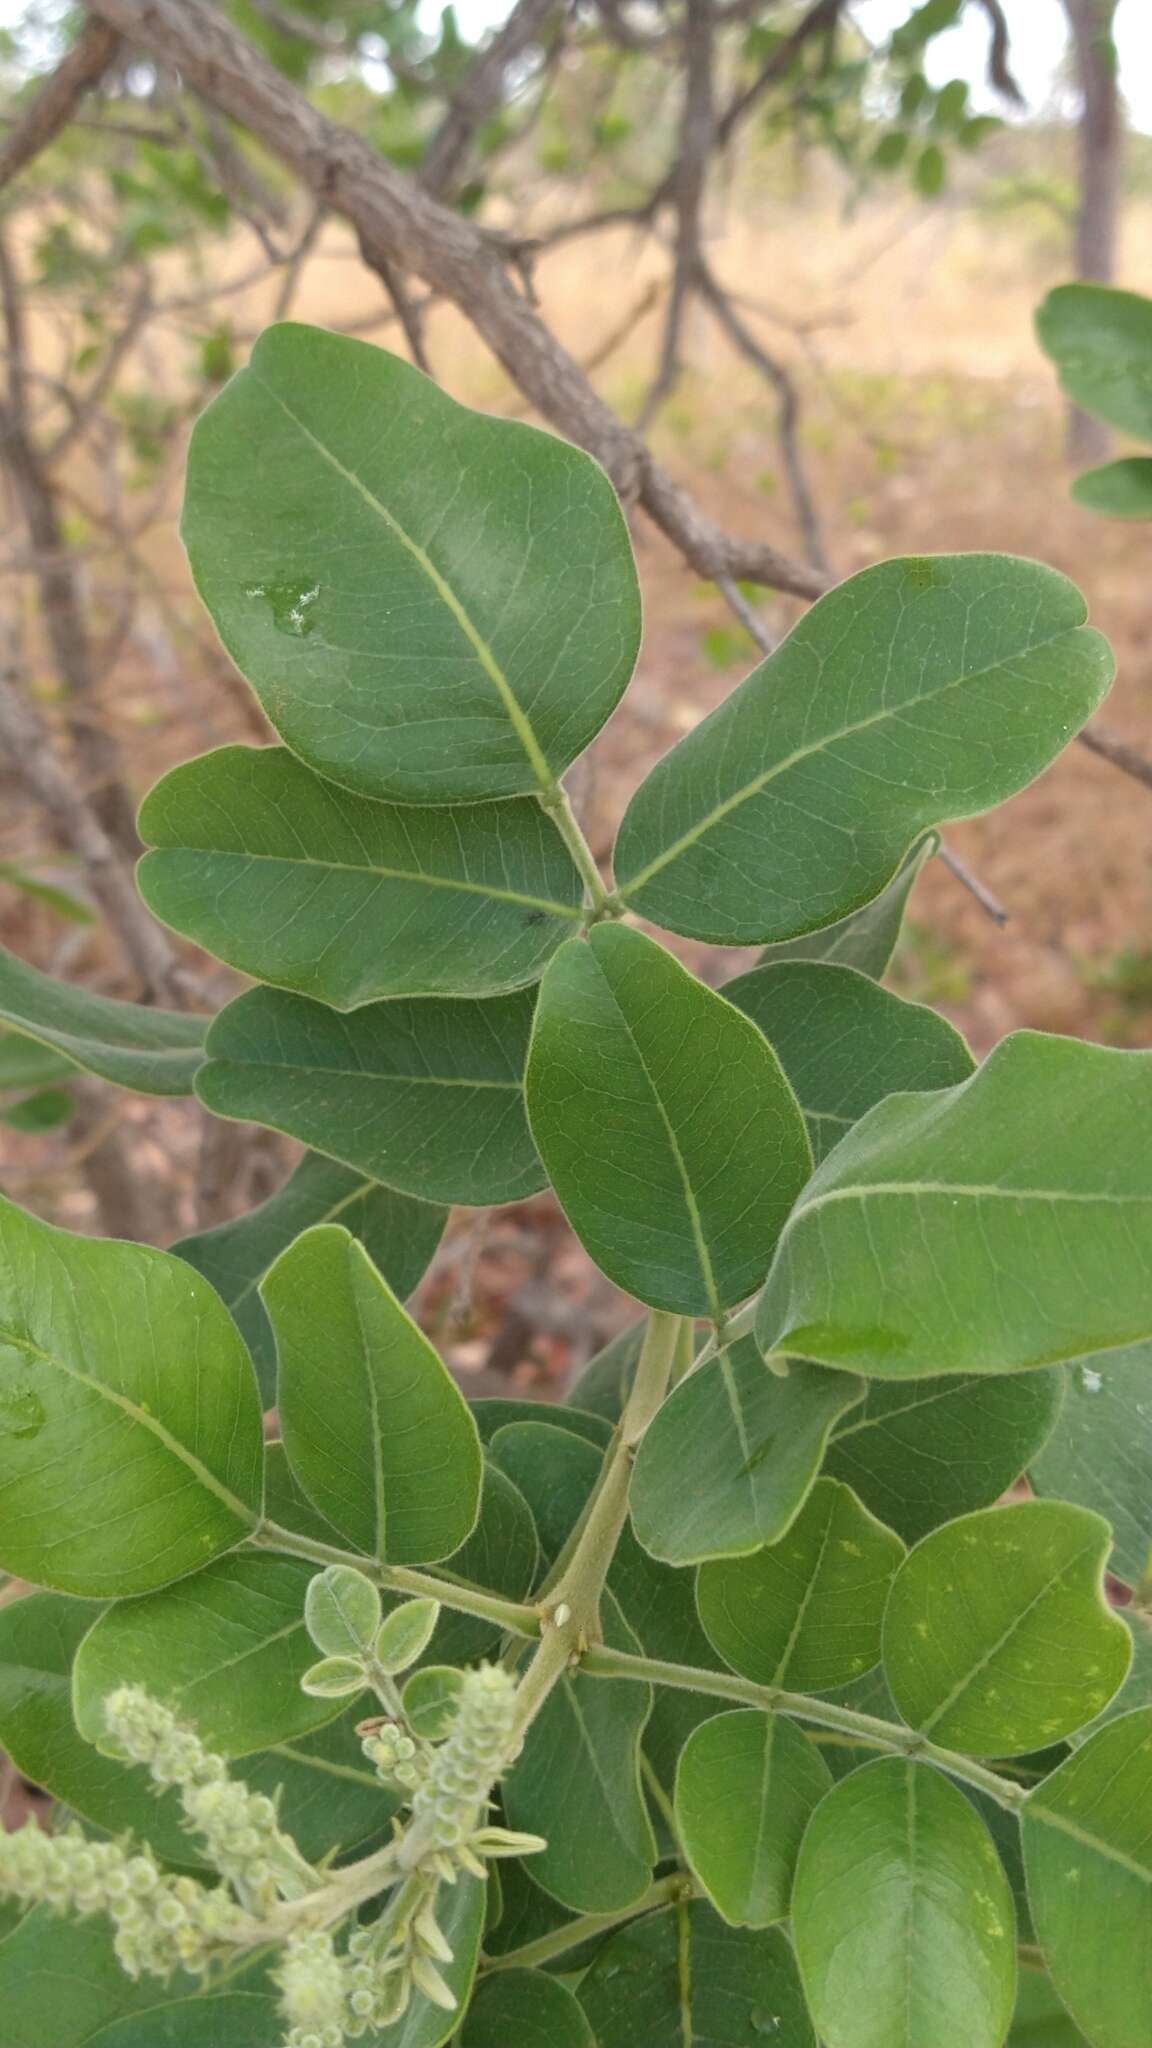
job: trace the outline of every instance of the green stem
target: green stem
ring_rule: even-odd
[[[635,1446],[664,1398],[674,1362],[681,1318],[655,1309],[650,1315],[633,1385],[574,1549],[549,1596],[541,1645],[527,1668],[518,1690],[517,1736],[520,1740],[559,1679],[599,1631],[599,1602],[628,1511],[628,1494]]]
[[[481,1966],[484,1971],[531,1967],[553,1960],[600,1934],[612,1930],[673,1901],[693,1894],[692,1881],[679,1872],[654,1882],[642,1896],[629,1907],[619,1912],[583,1916],[554,1931],[502,1956],[483,1958]]]
[[[323,1566],[335,1563],[358,1569],[385,1590],[436,1599],[446,1607],[487,1620],[507,1632],[535,1640],[541,1634],[540,1617],[533,1607],[510,1602],[467,1585],[403,1567],[390,1565],[310,1539],[266,1520],[247,1540],[257,1548],[298,1556]]]
[[[589,1675],[659,1684],[741,1702],[769,1712],[781,1712],[810,1723],[858,1737],[872,1748],[930,1763],[982,1791],[1007,1810],[1019,1812],[1028,1796],[1025,1788],[962,1755],[938,1746],[917,1732],[824,1700],[774,1687],[761,1686],[732,1673],[699,1669],[596,1646],[586,1652],[580,1668]]]
[[[593,921],[610,916],[617,917],[623,914],[623,906],[617,897],[606,889],[597,862],[573,810],[567,792],[558,781],[537,792],[538,801],[553,819],[559,832],[584,883],[591,908]]]

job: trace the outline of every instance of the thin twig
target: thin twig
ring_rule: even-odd
[[[64,58],[35,95],[0,148],[0,189],[6,185],[42,152],[70,124],[83,97],[102,81],[117,54],[121,38],[109,24],[97,17],[90,17]]]

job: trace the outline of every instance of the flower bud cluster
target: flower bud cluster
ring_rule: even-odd
[[[390,1787],[402,1790],[410,1797],[426,1776],[430,1759],[426,1750],[419,1747],[415,1739],[396,1723],[386,1721],[377,1725],[362,1738],[363,1753],[374,1766],[382,1781]]]
[[[277,1974],[283,2012],[291,2027],[283,2048],[342,2048],[346,2037],[348,1983],[346,1966],[336,1952],[331,1934],[305,1929],[293,1935],[286,1944]]]
[[[437,1882],[433,1879],[419,1892],[400,1921],[390,1925],[382,1940],[379,1927],[356,1929],[349,1940],[347,2031],[352,2038],[392,2025],[405,2014],[414,1991],[418,1991],[443,2010],[454,2011],[458,2001],[436,1965],[452,1962],[453,1952],[436,1920]]]
[[[13,1835],[0,1834],[0,1894],[84,1915],[100,1911],[113,1922],[115,1954],[128,1975],[150,1974],[165,1977],[180,1969],[202,1973],[222,1946],[240,1937],[244,1917],[224,1887],[209,1888],[188,1877],[172,1878],[161,1872],[147,1850],[129,1851],[117,1843],[95,1842],[71,1829],[53,1838],[30,1822]]]
[[[517,1690],[512,1676],[501,1667],[485,1665],[465,1674],[456,1718],[446,1740],[433,1752],[423,1782],[416,1788],[411,1803],[421,1841],[431,1850],[455,1850],[466,1844],[484,1814],[493,1785],[512,1758]]]
[[[229,1778],[225,1759],[207,1750],[194,1731],[182,1727],[171,1710],[139,1688],[122,1687],[105,1699],[104,1709],[107,1732],[133,1761],[146,1765],[158,1786],[176,1788],[190,1828],[202,1837],[211,1862],[234,1888],[243,1905],[258,1916],[267,1912],[280,1896],[299,1897],[319,1881],[290,1838],[279,1827],[274,1801]]]

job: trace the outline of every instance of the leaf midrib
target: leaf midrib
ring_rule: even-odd
[[[273,1070],[326,1078],[347,1078],[364,1082],[384,1082],[406,1086],[487,1089],[522,1094],[520,1081],[504,1081],[466,1077],[412,1076],[394,1072],[360,1068],[350,1070],[324,1064],[311,1064],[267,1058],[244,1059],[235,1054],[214,1054],[205,1065],[234,1067],[243,1070],[254,1068],[260,1072]]]
[[[426,886],[433,889],[474,894],[484,898],[548,912],[579,924],[583,914],[580,907],[562,903],[549,897],[533,895],[470,880],[432,874],[423,870],[386,867],[368,862],[339,861],[326,857],[322,859],[312,855],[259,853],[241,849],[169,844],[152,847],[144,858],[149,861],[166,856],[207,855],[213,858],[307,869],[313,866],[336,873],[348,873]]]
[[[158,1419],[129,1398],[10,1328],[0,1325],[0,1339],[14,1348],[59,1371],[119,1409],[150,1434],[191,1473],[204,1488],[212,1493],[243,1523],[252,1530],[258,1525],[259,1515],[225,1486],[197,1456],[172,1435]]]
[[[885,721],[897,718],[923,704],[933,704],[953,690],[967,686],[1069,636],[1081,628],[1062,627],[1059,631],[1027,645],[979,669],[963,673],[936,690],[923,692],[898,704],[886,706],[866,718],[843,726],[797,749],[714,806],[711,811],[625,883],[619,885],[618,894],[627,899],[715,827],[724,818],[799,763]]]
[[[466,607],[426,551],[355,472],[347,468],[291,408],[285,399],[250,365],[249,375],[281,410],[306,441],[383,521],[392,535],[408,551],[454,619],[500,699],[501,704],[541,789],[550,790],[555,786],[555,777],[529,720],[493,650],[472,619]]]
[[[1152,1193],[1123,1194],[1104,1191],[1034,1188],[940,1181],[910,1181],[904,1182],[858,1183],[821,1194],[799,1207],[795,1219],[797,1224],[832,1203],[890,1195],[912,1197],[924,1195],[1004,1199],[1016,1202],[1031,1201],[1152,1207]]]
[[[1100,1546],[1095,1538],[1080,1547],[1043,1585],[1014,1617],[1007,1627],[928,1715],[919,1717],[920,1731],[928,1735],[963,1697],[1019,1632],[1035,1610],[1057,1590],[1063,1588],[1085,1558],[1098,1555]]]

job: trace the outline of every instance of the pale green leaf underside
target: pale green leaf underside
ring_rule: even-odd
[[[863,1395],[863,1382],[801,1361],[791,1361],[786,1378],[770,1372],[751,1339],[744,1339],[688,1377],[672,1394],[644,1435],[634,1470],[630,1497],[633,1525],[638,1539],[654,1557],[675,1565],[749,1553],[778,1540],[798,1513],[817,1474],[831,1427]]]
[[[571,941],[551,963],[542,982],[525,1082],[533,1135],[565,1211],[585,1246],[610,1278],[649,1304],[675,1313],[717,1316],[752,1292],[766,1272],[780,1228],[811,1167],[809,1150],[798,1108],[774,1055],[754,1025],[696,980],[653,940],[622,925],[599,925],[586,944]]]
[[[423,1201],[478,1206],[515,1201],[540,1190],[546,1180],[528,1129],[523,1096],[523,1074],[534,1004],[534,990],[486,1000],[399,1000],[370,1005],[344,1017],[309,999],[269,989],[255,989],[222,1010],[209,1036],[207,1061],[197,1080],[197,1094],[218,1115],[270,1125],[381,1183]]]
[[[1114,1543],[1109,1569],[1134,1587],[1143,1578],[1152,1557],[1152,1344],[1145,1343],[1067,1368],[1061,1413],[1050,1436],[1028,1469],[1036,1492],[1066,1499],[1096,1511],[1111,1524]]]
[[[262,1282],[262,1296],[276,1336],[279,1359],[278,1404],[282,1437],[290,1465],[308,1497],[354,1547],[370,1556],[404,1565],[445,1559],[463,1543],[475,1525],[479,1504],[482,1459],[477,1433],[466,1404],[438,1355],[403,1309],[359,1242],[337,1225],[311,1228],[280,1256]]]
[[[549,434],[465,409],[401,359],[368,344],[304,326],[283,323],[264,332],[247,368],[231,381],[198,423],[190,450],[183,530],[197,584],[227,647],[290,748],[318,771],[352,790],[405,803],[452,803],[528,792],[553,780],[592,740],[627,685],[639,641],[639,598],[627,529],[609,481],[589,456]]]
[[[850,1489],[837,1481],[820,1478],[785,1536],[748,1556],[715,1560],[702,1566],[697,1578],[697,1600],[701,1621],[714,1648],[734,1670],[758,1683],[819,1694],[858,1679],[880,1662],[882,1621],[893,1577],[905,1554],[900,1540],[863,1508]]]
[[[1141,2048],[1152,2036],[1152,1947],[1147,1939],[1152,1880],[1152,1708],[1145,1708],[1108,1724],[1038,1787],[1023,1810],[1022,1831],[1029,1892],[1038,1937],[1058,1993],[1095,2048]]]
[[[153,789],[141,810],[140,831],[153,849],[139,865],[140,892],[159,918],[221,959],[257,979],[348,1010],[384,996],[497,995],[531,984],[580,916],[581,880],[553,823],[532,798],[448,808],[377,803],[322,780],[285,749],[232,746],[184,763]]]
[[[1114,669],[1106,641],[1084,629],[1085,604],[1072,583],[1041,565],[1005,556],[977,554],[893,560],[851,577],[812,607],[784,642],[736,692],[656,766],[634,797],[622,822],[614,859],[617,883],[630,907],[670,929],[721,944],[777,942],[843,919],[885,889],[924,828],[985,811],[1031,781],[1053,759],[1104,696]]]
[[[212,1289],[183,1262],[147,1246],[75,1237],[0,1202],[0,1565],[34,1583],[95,1598],[145,1592],[196,1569],[242,1540],[259,1517],[262,1498],[262,1417],[255,1378],[235,1326]]]
[[[216,1289],[234,1317],[255,1363],[266,1407],[275,1400],[275,1342],[257,1287],[277,1255],[307,1228],[337,1222],[361,1243],[398,1297],[407,1298],[428,1266],[442,1235],[448,1212],[444,1206],[413,1200],[314,1152],[304,1156],[281,1188],[254,1209],[220,1225],[177,1241],[169,1249],[198,1270]]]
[[[1122,1052],[1027,1031],[1004,1039],[969,1082],[929,1096],[894,1096],[872,1110],[816,1172],[793,1211],[762,1298],[756,1333],[765,1349],[784,1348],[871,1376],[915,1378],[952,1372],[999,1373],[1048,1365],[1131,1344],[1152,1335],[1152,1053]]]
[[[970,1076],[975,1064],[961,1036],[948,1021],[928,1007],[906,1001],[857,970],[832,964],[795,961],[775,966],[761,966],[724,985],[722,995],[757,1024],[776,1054],[803,1110],[817,1164],[871,1108],[891,1094],[905,1091],[928,1092],[957,1084]]]
[[[1013,2010],[1015,1983],[1015,1922],[1012,1895],[988,1830],[961,1792],[938,1773],[894,1757],[871,1763],[840,1782],[817,1810],[802,1846],[793,1894],[793,1932],[809,2005],[825,2048],[1001,2048]]]
[[[60,1054],[70,1062],[117,1085],[143,1093],[180,1097],[192,1093],[194,1076],[201,1063],[208,1018],[119,1001],[58,981],[0,948],[0,1021]]]
[[[300,1679],[317,1656],[304,1627],[304,1599],[312,1568],[294,1559],[244,1555],[219,1560],[205,1570],[137,1601],[116,1603],[96,1621],[77,1652],[73,1676],[73,1707],[78,1730],[89,1742],[107,1746],[103,1702],[121,1684],[137,1685],[169,1703],[181,1718],[193,1724],[209,1748],[229,1756],[241,1756],[304,1737],[337,1716],[343,1703],[311,1698],[300,1691]]]
[[[1082,1727],[1100,1712],[1125,1679],[1132,1652],[1125,1625],[1103,1600],[1103,1575],[1111,1538],[1106,1524],[1095,1514],[1065,1503],[1028,1502],[967,1515],[936,1530],[912,1550],[894,1581],[884,1620],[884,1668],[895,1703],[909,1725],[945,1745],[983,1756],[1018,1755],[1049,1746]]]

